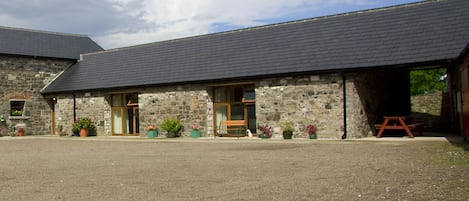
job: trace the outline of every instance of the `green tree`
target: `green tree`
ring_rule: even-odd
[[[410,73],[411,91],[411,95],[416,95],[435,92],[442,91],[446,91],[447,87],[446,83],[446,79],[441,79],[446,73],[446,69],[432,69],[428,70],[419,70],[411,71]]]

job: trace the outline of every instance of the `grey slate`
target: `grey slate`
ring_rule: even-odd
[[[0,27],[0,54],[21,55],[26,56],[55,58],[68,59],[72,59],[76,60],[80,58],[80,54],[102,51],[103,49],[88,37],[83,35],[67,34],[23,29],[4,27]]]
[[[341,72],[347,70],[387,67],[407,67],[429,62],[444,63],[454,60],[469,42],[469,0],[443,0],[441,1],[428,1],[391,7],[302,20],[252,28],[179,39],[99,52],[84,55],[84,60],[71,67],[47,87],[42,93],[54,93],[116,88],[128,88],[145,86],[164,85],[179,83],[210,82],[220,80],[253,79],[264,77],[291,74],[331,72]]]

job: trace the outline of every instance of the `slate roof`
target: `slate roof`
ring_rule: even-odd
[[[28,56],[43,57],[67,59],[80,59],[80,54],[100,51],[104,50],[88,37],[83,35],[68,34],[22,29],[6,27],[0,27],[0,54],[21,55]]]
[[[424,1],[424,2],[309,19],[206,35],[179,39],[99,52],[84,55],[84,60],[71,67],[45,89],[44,94],[99,89],[122,88],[197,82],[208,82],[217,80],[242,79],[290,74],[330,72],[382,67],[406,67],[410,65],[447,63],[455,59],[467,44],[469,39],[469,1],[465,0]]]

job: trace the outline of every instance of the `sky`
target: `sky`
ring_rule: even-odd
[[[90,37],[105,49],[116,48],[206,34],[263,25],[356,11],[415,2],[420,0],[0,0],[0,26],[21,28],[86,35]]]

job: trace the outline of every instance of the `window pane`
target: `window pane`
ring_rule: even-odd
[[[255,100],[255,94],[254,90],[250,91],[245,91],[244,94],[244,99],[247,100]]]
[[[118,107],[122,106],[122,96],[120,95],[112,95],[112,107]]]
[[[226,99],[226,88],[215,88],[214,94],[215,96],[215,102],[224,102],[228,101]]]
[[[255,109],[255,105],[248,105],[246,106],[247,108],[248,124],[248,128],[251,132],[256,133],[256,122]]]
[[[237,88],[232,88],[232,92],[231,101],[234,102],[241,102],[243,97],[243,89],[240,87],[235,87]]]
[[[120,109],[118,110],[114,110],[112,111],[113,115],[113,133],[116,134],[121,134],[123,133],[122,126],[122,113]]]
[[[226,130],[227,130],[226,126],[222,127],[221,126],[221,121],[226,120],[227,120],[227,106],[225,105],[219,105],[221,106],[216,106],[216,124],[218,129],[219,129],[218,133],[225,134],[226,134]],[[224,133],[221,133],[222,132]]]
[[[231,120],[243,120],[244,118],[244,109],[243,104],[232,104],[231,107]]]
[[[14,116],[22,116],[24,111],[24,107],[25,101],[10,101],[10,105],[11,115]]]

